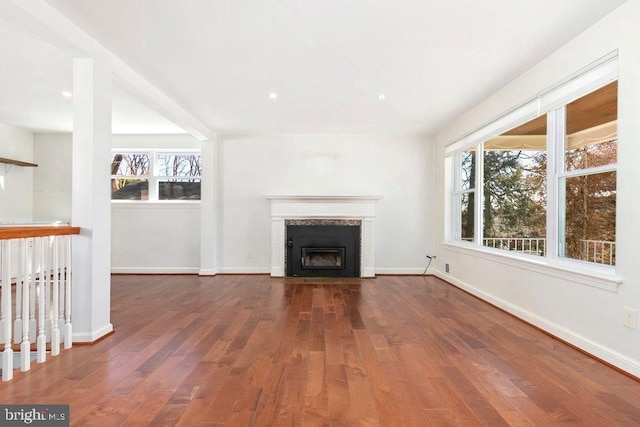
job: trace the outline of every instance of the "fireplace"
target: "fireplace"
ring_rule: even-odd
[[[286,220],[286,276],[293,277],[360,277],[360,256],[361,220],[317,219],[309,220]]]
[[[293,221],[340,221],[332,225],[354,225],[349,221],[355,221],[359,227],[358,235],[359,239],[358,243],[354,245],[354,249],[360,251],[355,255],[350,255],[347,246],[342,243],[323,242],[322,245],[310,244],[305,244],[304,247],[315,251],[317,259],[308,261],[312,264],[338,262],[344,263],[340,268],[308,268],[312,270],[322,270],[325,276],[331,271],[337,271],[350,264],[356,270],[352,277],[368,278],[375,277],[375,205],[381,196],[336,196],[314,195],[305,196],[295,195],[267,195],[263,197],[271,203],[271,276],[280,277],[288,276],[288,269],[292,264],[293,260],[288,260],[287,228],[285,222],[289,225],[294,225]],[[326,252],[322,254],[316,249],[332,250],[345,248],[345,252],[340,261],[336,261],[331,258],[335,252]],[[302,245],[296,251],[296,261],[302,271]],[[307,262],[305,267],[318,267]],[[328,228],[320,231],[327,232]],[[351,256],[355,257],[350,263]],[[310,225],[320,225],[316,223]]]

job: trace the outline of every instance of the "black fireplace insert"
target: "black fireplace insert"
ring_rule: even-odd
[[[286,230],[287,235],[286,246],[287,276],[294,277],[360,277],[360,226],[344,225],[287,225]]]

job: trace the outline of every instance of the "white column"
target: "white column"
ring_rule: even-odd
[[[110,160],[111,140],[111,73],[106,67],[91,58],[74,59],[73,109],[74,107],[72,198],[72,225],[81,227],[81,234],[72,239],[72,310],[73,342],[91,342],[114,330],[110,320],[110,234],[111,220],[109,164]]]
[[[218,174],[217,159],[217,139],[214,135],[214,139],[202,141],[201,152],[202,169],[201,176],[201,202],[200,206],[201,212],[201,257],[199,275],[213,275],[217,274],[217,224],[218,220],[217,179]]]

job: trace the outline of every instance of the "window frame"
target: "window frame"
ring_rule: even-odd
[[[560,241],[561,221],[564,221],[564,200],[560,200],[560,181],[572,177],[617,171],[617,163],[608,165],[568,171],[564,171],[565,149],[566,106],[573,101],[618,80],[617,65],[617,51],[593,64],[589,69],[581,71],[563,82],[447,146],[445,150],[445,158],[454,156],[453,167],[453,191],[449,194],[452,217],[449,223],[453,229],[444,234],[449,237],[444,243],[445,247],[451,250],[495,260],[496,256],[500,257],[501,262],[571,280],[615,292],[622,281],[616,274],[616,267],[561,256]],[[547,116],[547,210],[546,253],[544,257],[483,246],[482,221],[483,176],[482,171],[484,142],[542,115]],[[475,201],[476,211],[473,242],[461,240],[461,218],[460,197],[465,192],[460,190],[459,173],[461,153],[468,151],[475,147],[476,164]]]
[[[139,200],[117,199],[111,199],[111,203],[137,203],[150,204],[169,203],[174,204],[178,203],[197,204],[201,202],[201,199],[196,200],[192,199],[159,199],[159,183],[164,180],[171,179],[181,180],[186,179],[198,180],[202,184],[202,170],[200,175],[196,176],[189,176],[169,175],[159,174],[159,156],[164,154],[173,155],[199,155],[202,163],[202,154],[200,149],[176,149],[172,148],[152,149],[144,149],[124,148],[122,149],[111,149],[111,155],[120,154],[147,154],[149,157],[149,174],[141,176],[110,175],[110,179],[129,178],[147,179],[148,183],[148,199]]]

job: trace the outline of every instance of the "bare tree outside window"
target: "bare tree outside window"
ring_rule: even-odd
[[[195,177],[199,178],[201,175],[201,155],[163,154],[158,154],[158,170],[157,175],[167,177]]]

